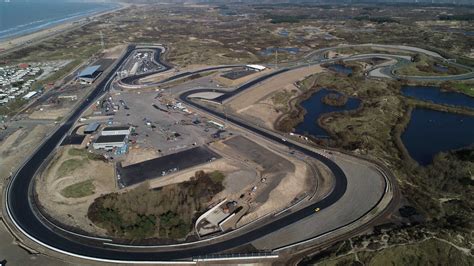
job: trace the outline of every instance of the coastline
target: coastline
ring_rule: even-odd
[[[51,27],[45,27],[33,32],[27,33],[21,35],[13,36],[10,38],[0,39],[0,55],[7,53],[15,49],[22,48],[43,40],[47,38],[52,37],[58,34],[63,33],[76,28],[79,28],[93,21],[95,18],[127,8],[130,5],[122,3],[115,3],[118,5],[114,8],[110,9],[96,12],[91,14],[87,14],[83,16],[77,18],[73,18],[65,21],[61,23],[52,25]]]

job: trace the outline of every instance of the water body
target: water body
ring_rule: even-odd
[[[283,29],[279,31],[278,34],[279,35],[283,37],[287,37],[289,36],[289,32],[285,29]]]
[[[119,7],[119,4],[107,3],[88,3],[52,1],[28,2],[11,1],[7,2],[2,1],[0,4],[0,40],[18,36],[30,33],[54,26],[69,21],[76,20],[94,14]]]
[[[443,112],[427,109],[417,108],[412,111],[411,119],[401,138],[411,157],[421,165],[427,165],[431,163],[435,155],[440,152],[444,152],[469,146],[474,144],[474,117],[470,116]]]
[[[299,48],[294,47],[282,48],[268,47],[270,48],[266,48],[258,53],[264,56],[268,56],[274,54],[276,51],[281,52],[286,52],[291,54],[295,54],[299,53]]]
[[[421,86],[402,86],[402,94],[405,96],[412,97],[416,99],[424,101],[429,101],[438,104],[443,104],[462,107],[473,108],[474,110],[474,98],[464,94],[455,92],[441,90],[439,87]]]
[[[301,105],[307,112],[302,123],[298,124],[295,129],[296,133],[301,134],[309,134],[321,138],[328,138],[329,136],[326,130],[319,126],[318,121],[319,117],[324,114],[332,112],[337,112],[353,110],[358,108],[361,102],[358,98],[349,98],[345,106],[331,106],[326,104],[322,102],[323,97],[331,93],[341,94],[337,91],[325,89],[321,89],[315,93],[308,99],[302,102],[301,101]]]
[[[434,64],[434,67],[437,71],[445,73],[446,72],[448,72],[449,68],[445,66],[438,64]]]
[[[327,68],[338,73],[345,74],[345,75],[349,75],[353,73],[353,69],[342,64],[331,64],[326,67]]]

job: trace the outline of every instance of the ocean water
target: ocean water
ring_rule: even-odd
[[[118,5],[113,3],[90,3],[51,1],[32,1],[28,2],[15,0],[0,0],[0,39],[5,39],[26,34],[50,27],[69,21],[85,17],[118,7]]]

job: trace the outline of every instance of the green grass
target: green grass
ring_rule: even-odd
[[[3,106],[0,107],[0,115],[8,115],[10,116],[14,114],[20,110],[27,102],[27,101],[21,98],[19,99],[15,99],[17,100],[8,103],[7,105]]]
[[[90,160],[102,160],[103,158],[103,156],[93,153],[89,152],[85,149],[79,149],[71,148],[73,149],[69,149],[68,154],[70,156],[80,156],[84,158],[86,158]]]
[[[80,182],[69,186],[65,188],[61,191],[61,195],[68,198],[79,198],[88,196],[94,194],[95,190],[95,187],[92,180],[85,180],[87,181]]]
[[[472,97],[474,97],[474,84],[470,84],[458,83],[454,85],[455,89],[463,93]]]
[[[210,173],[209,174],[210,179],[215,183],[218,184],[222,184],[223,180],[224,182],[225,175],[221,172],[216,170]]]
[[[76,159],[70,159],[65,161],[58,167],[57,174],[58,177],[62,177],[67,175],[80,168],[81,167],[83,167],[86,162],[86,160]]]
[[[406,64],[402,66],[396,70],[397,74],[409,76],[441,76],[461,74],[466,73],[466,70],[453,66],[454,65],[445,64],[423,54],[419,54],[418,58],[415,62]],[[447,67],[449,69],[445,72],[437,71],[434,65],[437,64]]]

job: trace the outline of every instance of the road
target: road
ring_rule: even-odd
[[[110,240],[78,236],[66,231],[60,230],[42,217],[37,215],[34,201],[31,196],[31,184],[35,175],[50,154],[52,154],[62,139],[71,129],[84,110],[106,91],[108,90],[117,70],[134,50],[134,46],[130,46],[127,51],[108,75],[74,111],[68,119],[40,145],[38,149],[32,154],[10,180],[5,193],[5,206],[8,215],[15,227],[31,240],[54,251],[81,258],[115,262],[154,262],[187,259],[194,257],[204,256],[245,245],[250,242],[270,234],[289,225],[314,215],[317,208],[322,209],[330,208],[345,195],[347,188],[347,178],[343,170],[332,160],[312,150],[281,138],[279,135],[257,128],[246,122],[227,117],[228,122],[260,136],[316,159],[327,166],[334,175],[334,189],[322,200],[287,215],[282,215],[249,231],[244,230],[228,238],[224,237],[198,243],[191,243],[180,246],[179,249],[167,248],[152,248],[148,249],[115,247],[104,243],[110,244]],[[179,97],[182,101],[201,111],[220,118],[225,118],[222,113],[206,108],[187,99],[189,95],[199,92],[208,92],[210,89],[198,89],[182,93]],[[276,74],[272,73],[239,87],[236,92],[240,92],[251,87],[256,84],[285,71],[281,70]],[[346,225],[341,223],[340,228]]]

